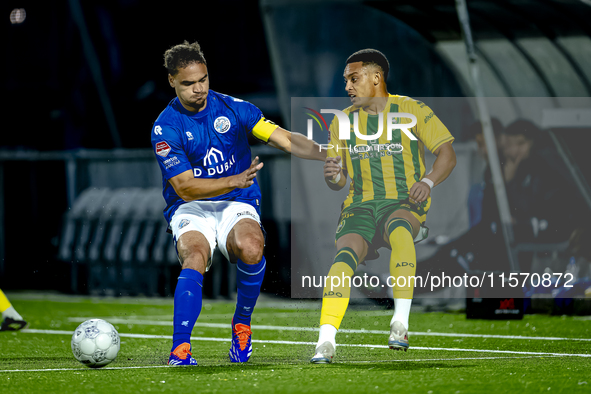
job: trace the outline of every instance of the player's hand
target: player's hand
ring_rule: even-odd
[[[409,200],[416,204],[420,204],[427,200],[430,195],[431,189],[429,185],[424,182],[415,182],[409,192]]]
[[[341,159],[341,156],[334,157],[326,157],[325,162],[323,169],[324,169],[324,175],[325,179],[334,181],[334,180],[341,171],[341,167],[340,163]]]
[[[248,188],[254,184],[254,179],[258,171],[262,169],[264,163],[260,162],[258,155],[252,162],[249,168],[240,174],[236,175],[232,177],[232,185],[236,188]]]

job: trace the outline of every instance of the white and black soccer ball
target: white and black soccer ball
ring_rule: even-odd
[[[120,348],[120,338],[116,329],[107,321],[100,319],[92,319],[84,322],[77,327],[72,337],[71,346],[74,357],[83,364],[89,367],[98,368],[106,365],[112,362],[116,357]]]

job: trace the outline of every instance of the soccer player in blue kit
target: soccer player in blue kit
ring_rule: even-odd
[[[324,161],[326,154],[318,145],[301,134],[288,132],[265,119],[258,108],[247,102],[209,90],[209,76],[205,59],[198,43],[185,42],[167,50],[164,55],[170,86],[174,88],[177,97],[171,101],[154,123],[151,135],[151,140],[163,177],[163,195],[167,204],[164,214],[173,235],[182,268],[174,295],[174,322],[173,342],[168,365],[198,365],[191,352],[190,336],[202,307],[202,286],[204,273],[209,269],[215,246],[229,261],[236,262],[237,276],[237,305],[232,321],[232,341],[229,353],[231,362],[247,362],[252,352],[250,320],[260,291],[266,265],[263,250],[265,241],[260,222],[260,207],[261,193],[255,176],[263,166],[258,157],[252,160],[248,139],[249,134],[272,146],[301,158]]]

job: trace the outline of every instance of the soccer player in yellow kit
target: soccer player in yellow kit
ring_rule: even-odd
[[[337,252],[324,289],[319,338],[311,363],[331,363],[336,347],[335,336],[349,304],[351,281],[342,280],[339,287],[333,289],[331,277],[351,278],[360,262],[377,257],[377,249],[383,246],[391,249],[390,270],[393,284],[397,278],[415,276],[416,269],[415,237],[419,240],[429,207],[431,189],[449,176],[456,164],[456,157],[452,145],[454,138],[443,124],[424,103],[405,96],[389,94],[386,86],[389,64],[385,56],[377,50],[365,49],[350,55],[344,71],[345,87],[353,105],[343,111],[350,120],[349,139],[339,139],[339,123],[337,118],[331,123],[329,147],[324,167],[325,181],[332,190],[341,190],[346,184],[347,175],[351,178],[349,194],[344,202],[336,233]],[[406,285],[393,288],[395,307],[388,343],[391,349],[408,349],[408,324],[414,286],[412,280],[406,280]],[[416,139],[412,139],[401,129],[392,130],[390,141],[386,132],[388,113],[406,113],[416,116],[416,126],[407,129]],[[424,155],[425,146],[436,156],[432,171],[426,174]],[[357,137],[354,126],[356,118],[358,134],[367,136],[379,134],[380,126],[382,133],[379,139],[369,140]],[[411,119],[399,117],[389,120],[393,123],[409,124]]]
[[[4,293],[0,289],[0,311],[2,314],[2,319],[0,325],[0,331],[16,331],[25,328],[28,324],[22,317],[14,308]]]

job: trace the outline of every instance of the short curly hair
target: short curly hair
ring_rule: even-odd
[[[200,63],[207,65],[204,55],[198,42],[189,43],[186,39],[182,44],[175,45],[164,52],[164,65],[170,75],[176,75],[180,68],[184,68],[193,63]]]
[[[362,65],[365,66],[369,65],[376,66],[381,70],[383,74],[383,78],[384,82],[387,80],[389,72],[390,66],[388,61],[385,55],[381,52],[377,50],[373,49],[367,48],[354,53],[347,59],[346,64],[357,62],[362,62]]]

